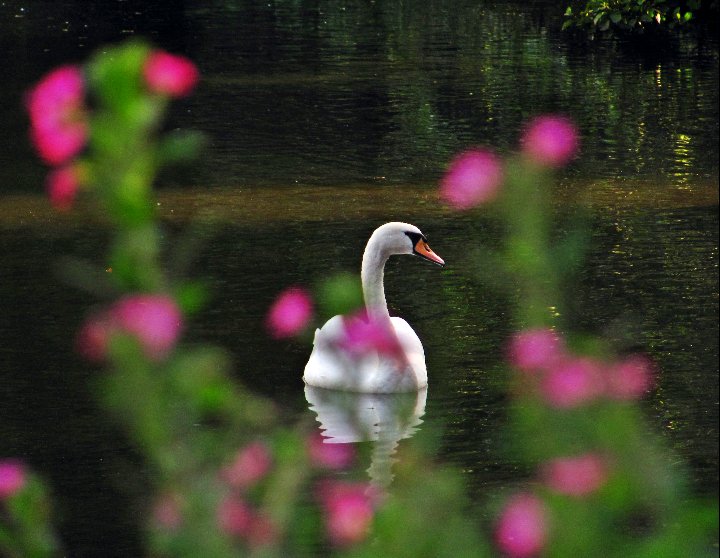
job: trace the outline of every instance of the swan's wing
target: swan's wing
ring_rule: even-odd
[[[411,367],[414,372],[417,383],[417,387],[420,388],[427,386],[427,373],[424,350],[420,339],[410,325],[403,319],[399,317],[392,317],[391,320],[392,325],[401,347]]]

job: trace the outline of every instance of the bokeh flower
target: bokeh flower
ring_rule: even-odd
[[[183,502],[181,497],[177,494],[173,493],[164,493],[156,501],[153,507],[152,514],[152,519],[156,526],[166,531],[175,531],[179,529],[183,522],[182,506]]]
[[[253,485],[263,478],[270,470],[272,465],[272,456],[270,451],[265,443],[258,441],[249,444],[242,448],[236,455],[230,464],[223,469],[221,473],[223,479],[231,486],[238,489],[244,489]]]
[[[5,459],[0,461],[0,500],[8,498],[13,496],[23,489],[27,481],[27,474],[25,466],[21,461],[14,459]]]
[[[541,500],[532,494],[524,493],[513,496],[508,500],[503,509],[498,521],[495,533],[496,542],[500,550],[505,554],[514,558],[524,558],[536,555],[544,548],[547,538],[548,522],[545,508]]]
[[[602,367],[600,363],[590,358],[580,357],[574,357],[566,360],[547,371],[541,382],[541,391],[546,401],[552,406],[558,408],[572,408],[590,402],[603,393]]]
[[[354,314],[343,318],[344,334],[339,345],[351,356],[360,356],[373,352],[392,357],[401,357],[403,352],[396,335],[390,324],[385,321],[373,319],[369,316],[366,310],[362,310]]]
[[[311,463],[317,467],[336,470],[340,469],[344,469],[350,466],[354,460],[355,456],[355,449],[353,445],[349,443],[331,443],[329,439],[324,437],[318,432],[309,436],[307,442],[307,450]]]
[[[273,337],[277,339],[290,337],[299,333],[307,326],[313,316],[313,303],[310,295],[305,289],[298,287],[291,287],[280,294],[271,307],[266,318],[266,328]]]
[[[242,539],[251,547],[263,546],[277,539],[277,528],[270,518],[255,509],[243,499],[237,496],[228,496],[222,500],[216,511],[216,519],[219,527],[225,534]]]
[[[138,341],[146,357],[152,360],[163,360],[174,347],[180,335],[183,325],[181,312],[174,300],[166,295],[130,295],[118,301],[108,309],[90,316],[80,330],[76,343],[78,352],[88,360],[94,362],[101,362],[106,358],[109,340],[113,334],[120,333],[133,335]]]
[[[440,195],[453,207],[457,209],[468,209],[491,200],[495,198],[503,179],[503,172],[500,160],[493,152],[483,149],[471,149],[460,154],[452,160],[440,184]]]
[[[653,362],[645,355],[635,354],[627,357],[619,362],[612,364],[608,369],[606,375],[606,389],[608,397],[618,400],[633,400],[641,398],[652,388],[654,383],[655,369]]]
[[[40,156],[47,164],[60,165],[66,163],[82,150],[87,140],[88,132],[84,107],[85,82],[80,67],[68,65],[58,68],[46,75],[27,95],[26,103],[31,123],[30,137]]]
[[[576,127],[571,120],[565,117],[556,115],[544,115],[536,118],[529,123],[521,140],[522,152],[532,160],[539,164],[552,167],[559,167],[568,163],[577,153],[579,146],[579,139]]]
[[[546,485],[558,493],[579,497],[586,496],[596,491],[606,483],[608,476],[608,469],[606,461],[603,457],[595,453],[589,453],[578,456],[558,458],[552,460],[542,465],[541,475]]]
[[[544,328],[538,328],[524,330],[516,333],[510,340],[507,353],[510,364],[521,371],[530,372],[549,369],[558,363],[565,356],[565,348],[563,340],[552,330]]]
[[[375,496],[371,487],[366,484],[335,481],[328,481],[322,485],[319,494],[320,500],[324,511],[326,532],[330,541],[338,547],[345,547],[363,541],[367,536],[374,516]]]
[[[50,171],[46,179],[46,190],[51,203],[55,208],[61,211],[66,211],[72,207],[75,201],[80,185],[80,179],[79,172],[76,166],[72,165],[68,165]]]
[[[176,97],[182,97],[188,95],[195,87],[199,78],[199,73],[193,62],[183,56],[171,54],[161,50],[151,52],[143,68],[143,75],[150,91],[154,93]]]

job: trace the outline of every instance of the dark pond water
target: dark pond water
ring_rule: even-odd
[[[160,212],[167,222],[168,242],[181,242],[192,215],[212,213],[221,224],[206,234],[191,273],[208,277],[217,296],[190,331],[190,337],[223,345],[236,356],[238,377],[297,417],[312,417],[300,377],[310,346],[272,343],[262,331],[262,318],[273,296],[287,284],[315,282],[332,271],[358,270],[360,253],[371,230],[386,220],[409,220],[421,227],[448,265],[443,271],[408,257],[390,262],[386,279],[390,308],[408,319],[424,340],[430,380],[418,436],[435,425],[443,427],[441,458],[460,466],[477,497],[524,474],[498,450],[505,402],[500,391],[501,345],[510,328],[508,297],[477,282],[479,264],[469,256],[475,246],[497,244],[497,227],[483,214],[457,216],[436,205],[433,187],[451,154],[471,144],[489,144],[504,152],[514,149],[522,122],[533,114],[560,110],[577,120],[583,135],[583,155],[563,176],[557,188],[559,213],[574,214],[582,198],[591,208],[592,247],[573,291],[572,326],[647,349],[663,367],[659,387],[645,404],[648,422],[687,463],[697,492],[716,495],[718,475],[718,43],[706,37],[692,37],[647,48],[608,42],[577,45],[559,33],[560,4],[496,2],[358,2],[243,2],[165,3],[157,9],[138,2],[1,3],[0,32],[5,80],[0,93],[0,196],[0,249],[3,258],[0,273],[0,455],[21,455],[51,479],[64,535],[73,556],[137,556],[137,506],[144,487],[139,457],[117,427],[96,409],[86,382],[94,375],[69,352],[70,338],[92,297],[62,283],[56,272],[59,254],[98,259],[109,233],[85,214],[58,217],[47,209],[40,193],[43,172],[27,148],[20,99],[27,86],[58,62],[83,60],[101,44],[138,34],[195,58],[205,77],[196,95],[175,107],[171,125],[205,130],[210,143],[200,165],[163,177]]]

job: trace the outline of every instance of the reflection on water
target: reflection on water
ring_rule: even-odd
[[[324,389],[305,385],[305,396],[311,410],[316,414],[323,437],[323,444],[340,444],[364,442],[368,441],[372,443],[371,464],[367,471],[372,483],[382,487],[388,487],[393,479],[392,471],[393,457],[401,440],[412,437],[417,430],[425,411],[427,388],[411,393],[375,394],[355,393]]]

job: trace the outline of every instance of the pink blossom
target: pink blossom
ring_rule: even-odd
[[[193,90],[199,79],[199,74],[195,65],[185,57],[168,53],[164,51],[154,51],[149,56],[144,65],[143,74],[149,89],[154,93],[176,97],[182,97],[187,95]]]
[[[353,445],[349,443],[329,443],[329,439],[324,438],[321,434],[317,433],[310,436],[307,441],[307,446],[310,459],[315,466],[330,469],[343,469],[349,467],[352,463],[355,457],[355,449]]]
[[[549,329],[539,328],[520,331],[513,336],[508,347],[508,359],[515,368],[527,372],[550,369],[564,357],[565,348],[562,339],[553,331]]]
[[[351,355],[360,356],[369,352],[374,352],[393,357],[402,357],[402,349],[394,331],[389,322],[373,319],[363,310],[353,315],[344,317],[344,335],[341,341],[341,347]]]
[[[263,442],[253,442],[240,450],[230,464],[222,470],[222,478],[231,486],[238,489],[244,489],[253,485],[263,478],[269,471],[272,465],[272,457],[268,448]]]
[[[23,489],[26,483],[26,479],[27,475],[25,465],[18,460],[12,459],[0,460],[0,500],[8,498],[13,496]]]
[[[490,151],[482,149],[473,149],[464,152],[454,158],[441,181],[440,188],[440,195],[452,206],[457,209],[468,209],[495,198],[503,179],[503,173],[501,164],[497,156]]]
[[[219,526],[222,531],[229,535],[244,537],[250,533],[254,512],[244,500],[238,497],[227,497],[219,505],[216,512],[216,518]]]
[[[369,485],[358,483],[334,482],[328,482],[321,487],[320,498],[325,514],[325,524],[328,537],[333,544],[340,547],[345,547],[362,541],[367,537],[374,515],[374,495]]]
[[[607,372],[607,395],[613,399],[622,400],[632,400],[642,398],[652,388],[654,379],[654,366],[651,360],[644,355],[634,354],[621,361],[610,366]]]
[[[541,383],[541,390],[547,402],[551,405],[558,408],[572,408],[590,402],[601,394],[603,390],[601,371],[601,367],[599,363],[589,358],[572,358],[561,363],[547,372]]]
[[[178,339],[182,328],[182,315],[176,303],[172,298],[162,295],[131,295],[119,300],[107,310],[92,315],[85,323],[79,332],[76,344],[79,353],[92,362],[101,362],[106,358],[109,339],[113,334],[120,333],[133,335],[139,342],[146,357],[155,360],[162,360],[170,353]]]
[[[313,311],[313,306],[311,297],[305,289],[298,287],[292,287],[280,294],[271,307],[266,319],[266,326],[271,335],[276,339],[290,337],[299,333],[305,328],[312,317]]]
[[[523,558],[537,555],[542,550],[546,543],[548,526],[547,514],[543,504],[536,496],[524,493],[513,496],[506,504],[501,514],[497,525],[495,534],[497,545],[503,553],[514,558]]]
[[[42,159],[50,165],[59,165],[65,163],[81,151],[87,140],[88,133],[83,104],[85,86],[81,68],[74,66],[62,66],[48,74],[28,93],[26,103],[31,122],[31,138]]]
[[[46,181],[46,188],[51,204],[57,209],[63,211],[70,209],[74,203],[80,184],[77,167],[71,165],[52,170],[48,175]]]
[[[169,531],[176,531],[183,524],[182,505],[182,499],[179,495],[171,493],[161,495],[155,503],[152,515],[155,524],[164,530]]]
[[[544,465],[542,469],[542,476],[548,486],[557,492],[576,497],[583,497],[596,491],[606,483],[608,476],[606,461],[600,456],[594,453],[588,453],[580,456],[553,459]]]
[[[575,155],[579,146],[579,138],[575,125],[566,117],[554,115],[545,115],[536,118],[530,122],[521,141],[522,151],[535,162],[546,166],[559,167],[568,163]]]

